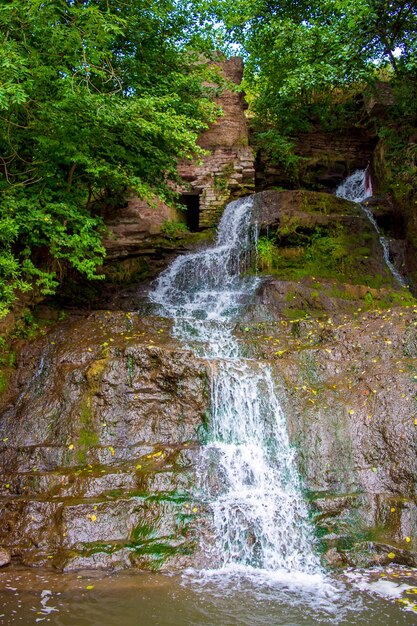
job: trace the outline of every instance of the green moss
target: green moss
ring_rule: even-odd
[[[92,362],[89,367],[86,374],[87,382],[87,389],[83,400],[80,407],[80,428],[76,445],[75,444],[77,462],[81,465],[85,465],[87,458],[89,449],[99,444],[99,436],[96,429],[93,407],[93,403],[94,395],[98,392],[100,383],[101,377],[108,363],[108,354],[106,357],[98,359]]]
[[[215,174],[213,181],[215,192],[218,192],[220,194],[224,194],[228,191],[229,181],[234,171],[234,163],[228,163],[224,165],[220,174]]]
[[[121,547],[120,543],[116,542],[115,543],[109,542],[97,542],[85,543],[85,542],[81,544],[81,549],[80,551],[82,555],[88,557],[99,553],[112,554],[118,551]]]
[[[353,203],[349,203],[339,197],[326,193],[303,191],[299,191],[301,198],[301,207],[303,211],[308,213],[326,215],[334,214],[337,215],[357,215],[359,211],[357,206]],[[329,162],[332,158],[331,156]]]
[[[330,289],[325,289],[323,292],[330,297],[338,298],[343,300],[350,301],[357,301],[357,295],[347,290],[337,286],[333,285]]]
[[[177,238],[185,233],[189,232],[187,225],[183,222],[178,221],[174,220],[164,220],[161,227],[161,233],[166,237],[171,240],[179,239]]]
[[[126,369],[127,367],[128,380],[129,386],[132,386],[134,373],[134,358],[132,354],[128,354],[127,356]]]
[[[309,319],[311,316],[309,312],[303,309],[291,308],[284,308],[283,313],[288,319],[295,321],[299,321],[302,319]]]
[[[146,540],[150,539],[155,533],[156,527],[145,522],[141,522],[132,530],[130,538],[132,543],[128,545],[131,545],[140,543],[142,544]]]
[[[278,277],[283,280],[298,281],[312,276],[354,284],[361,284],[376,288],[386,285],[393,288],[393,279],[387,269],[382,276],[370,271],[371,267],[369,259],[370,249],[367,240],[371,234],[365,232],[350,232],[345,224],[337,222],[323,226],[314,226],[308,227],[300,224],[298,218],[290,217],[282,224],[275,234],[267,237],[260,237],[258,245],[258,270]]]
[[[189,502],[191,498],[189,493],[184,492],[176,490],[161,492],[154,494],[147,495],[146,500],[148,502],[171,502],[178,505],[182,505],[187,502]]]
[[[0,394],[4,394],[7,389],[8,385],[8,377],[5,371],[0,371]]]
[[[194,544],[188,542],[181,545],[172,545],[171,543],[158,541],[141,543],[132,542],[126,545],[133,553],[138,561],[148,569],[156,571],[162,567],[168,558],[171,558],[180,555],[188,555],[192,554],[195,548]]]
[[[89,449],[91,447],[97,446],[99,442],[99,438],[94,429],[92,405],[92,397],[88,397],[82,402],[80,413],[80,419],[81,427],[79,432],[77,444],[76,448],[77,448],[78,459],[80,463],[84,463]]]

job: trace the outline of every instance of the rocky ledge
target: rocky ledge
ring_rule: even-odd
[[[200,544],[211,539],[206,508],[196,495],[198,449],[205,438],[210,405],[210,366],[172,338],[170,320],[118,310],[98,311],[60,322],[42,336],[21,345],[15,365],[9,366],[0,399],[0,452],[2,461],[0,487],[0,546],[23,564],[69,569],[88,568],[175,568],[205,563]],[[256,195],[257,217],[268,254],[257,294],[235,327],[245,356],[267,362],[273,367],[291,438],[325,562],[333,566],[384,564],[394,562],[417,566],[417,302],[406,289],[397,288],[385,266],[377,238],[357,206],[318,192],[272,192]],[[134,308],[135,298],[111,302]]]
[[[0,544],[25,565],[51,565],[61,569],[133,567],[158,568],[168,559],[173,567],[192,553],[195,542],[193,526],[198,511],[189,490],[194,481],[194,457],[205,422],[208,402],[207,375],[203,364],[169,338],[170,322],[157,318],[140,319],[137,314],[97,312],[88,317],[64,323],[44,337],[26,346],[19,358],[20,367],[10,379],[4,402],[0,433],[2,463],[0,485]]]

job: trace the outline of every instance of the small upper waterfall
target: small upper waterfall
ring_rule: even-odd
[[[380,229],[371,210],[364,202],[368,197],[372,196],[372,188],[370,180],[367,174],[366,170],[357,170],[340,184],[336,191],[336,196],[358,203],[378,235],[381,246],[383,250],[383,254],[385,262],[391,273],[400,286],[407,287],[407,282],[394,266],[390,258],[390,251],[388,239],[382,234]]]
[[[201,353],[205,356],[237,357],[238,347],[232,335],[233,320],[258,286],[258,279],[253,276],[241,276],[242,272],[251,265],[253,251],[256,246],[257,229],[252,224],[252,198],[248,197],[229,204],[225,211],[219,224],[217,238],[215,245],[203,251],[179,257],[157,278],[155,289],[150,295],[151,301],[158,304],[160,314],[174,319],[174,334],[185,341],[192,342],[203,342]]]
[[[249,197],[230,203],[226,208],[218,228],[217,241],[213,247],[177,258],[159,277],[149,299],[159,306],[159,313],[174,318],[174,334],[208,360],[211,371],[211,394],[212,412],[207,441],[200,458],[200,490],[212,513],[215,544],[205,548],[222,567],[255,568],[313,573],[320,570],[319,562],[313,551],[314,541],[289,439],[285,420],[275,389],[271,371],[267,364],[240,357],[239,345],[233,334],[233,320],[255,292],[259,278],[242,273],[251,265],[257,234],[252,215],[253,199]]]

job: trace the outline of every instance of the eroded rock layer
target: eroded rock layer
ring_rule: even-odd
[[[1,396],[0,443],[1,463],[0,490],[0,545],[22,563],[67,569],[136,567],[173,569],[205,562],[198,543],[210,541],[210,524],[203,504],[196,492],[197,457],[210,415],[209,387],[210,367],[172,337],[170,320],[138,314],[133,293],[112,302],[113,309],[122,304],[126,310],[100,311],[69,318],[19,348],[16,363],[7,369],[8,382]],[[357,205],[321,193],[272,191],[258,194],[255,200],[262,242],[270,257],[259,256],[263,277],[256,295],[234,329],[245,356],[272,363],[297,460],[325,561],[333,565],[387,563],[417,564],[417,367],[417,303],[406,289],[397,288],[384,264],[377,238]]]
[[[167,556],[179,556],[191,553],[195,538],[189,528],[197,511],[190,500],[193,471],[192,461],[207,407],[207,378],[204,366],[168,338],[169,326],[166,320],[152,319],[142,322],[136,314],[102,312],[66,324],[23,350],[16,379],[10,382],[9,399],[1,420],[2,462],[0,513],[0,542],[25,564],[34,565],[52,564],[67,569],[86,567],[160,566]]]

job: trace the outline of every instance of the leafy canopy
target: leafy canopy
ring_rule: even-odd
[[[0,7],[0,316],[6,312],[17,290],[29,291],[34,283],[42,293],[52,293],[61,278],[63,268],[71,266],[89,278],[95,278],[105,252],[101,242],[100,208],[117,204],[128,189],[150,200],[156,194],[163,198],[169,196],[168,180],[177,178],[177,158],[187,158],[200,152],[195,139],[217,112],[210,89],[202,85],[209,71],[199,55],[210,51],[210,37],[202,35],[194,6],[186,0],[11,0]]]
[[[415,78],[417,67],[417,1],[404,2],[400,0],[280,0],[238,0],[231,5],[224,0],[215,3],[218,14],[223,20],[228,36],[240,45],[246,57],[248,83],[255,95],[255,109],[270,119],[286,120],[287,109],[311,104],[331,91],[357,83],[371,82],[375,79],[376,69],[388,66],[394,74]]]

